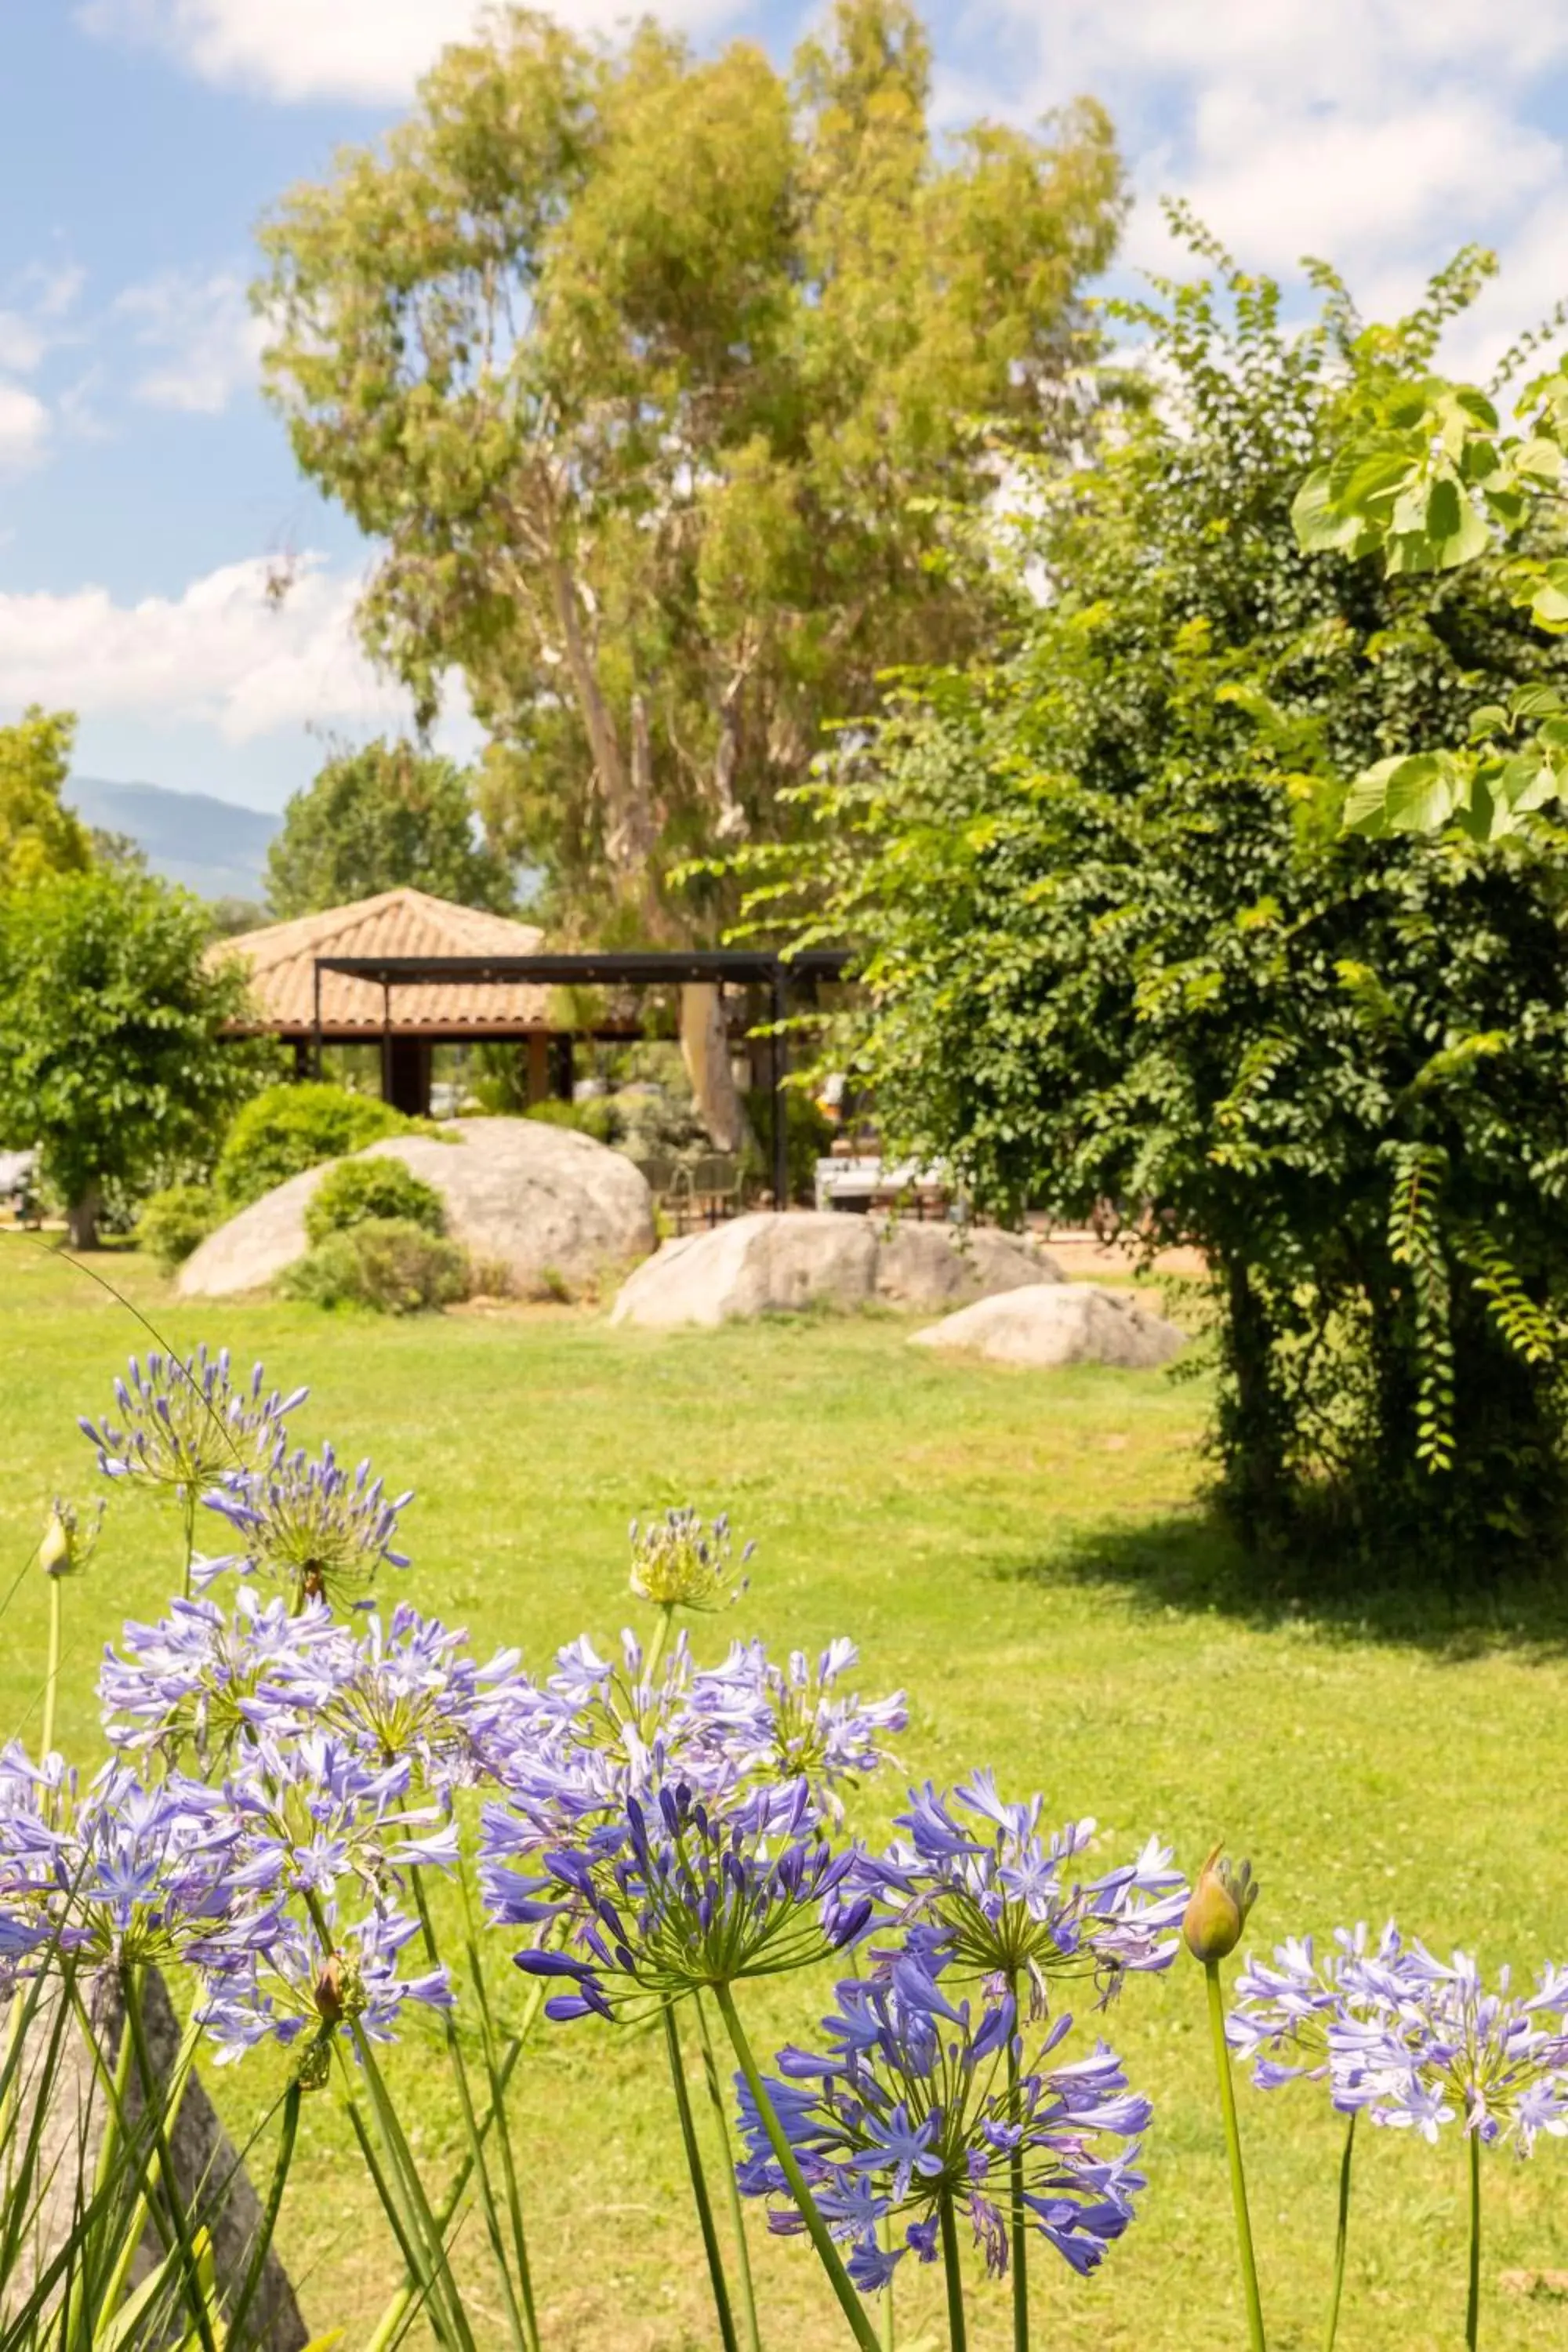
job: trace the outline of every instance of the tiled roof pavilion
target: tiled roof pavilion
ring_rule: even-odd
[[[249,966],[256,1029],[298,1042],[313,1035],[315,962],[319,957],[521,956],[538,951],[543,934],[534,926],[456,904],[405,886],[326,912],[295,918],[215,943],[210,959],[241,958]],[[321,976],[321,1032],[330,1042],[376,1041],[390,1032],[394,1038],[511,1037],[551,1034],[550,989],[535,982],[447,981],[398,985],[387,998],[375,982],[326,971]]]

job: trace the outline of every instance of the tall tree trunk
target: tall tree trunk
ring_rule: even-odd
[[[723,1152],[738,1152],[751,1133],[744,1105],[734,1081],[720,987],[710,983],[686,983],[680,990],[679,1034],[683,1058],[700,1118],[715,1149]]]
[[[635,883],[647,894],[651,886],[650,864],[655,842],[648,762],[636,759],[628,771],[613,717],[600,686],[591,647],[584,629],[580,593],[564,562],[555,556],[547,564],[551,591],[568,668],[591,750],[605,820],[605,851],[618,887]]]
[[[99,1218],[102,1206],[102,1190],[95,1183],[89,1183],[67,1212],[68,1236],[71,1248],[79,1250],[92,1250],[97,1244]]]

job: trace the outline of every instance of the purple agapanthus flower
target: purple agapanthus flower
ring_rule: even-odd
[[[874,1975],[838,1985],[839,2010],[825,2021],[826,2048],[781,2052],[778,2075],[764,2084],[776,2116],[832,2234],[849,2248],[848,2271],[864,2292],[883,2288],[907,2253],[934,2261],[942,2200],[965,2219],[993,2275],[1005,2273],[1015,2158],[1019,2158],[1026,2220],[1080,2273],[1092,2270],[1131,2220],[1143,2179],[1137,2169],[1138,2137],[1151,2120],[1149,2102],[1130,2093],[1120,2061],[1103,2042],[1078,2061],[1057,2057],[1073,2021],[1064,2011],[1026,2063],[1011,1996],[977,2007],[950,1992],[952,1965],[919,1944],[883,1957]],[[804,2227],[754,2099],[737,2077],[742,2126],[749,2153],[737,2173],[744,2192],[771,2200],[770,2225],[788,2235]],[[1008,2083],[1009,2043],[1017,2064],[1017,2081]]]
[[[265,1392],[262,1366],[255,1365],[247,1387],[235,1387],[228,1349],[211,1356],[204,1344],[186,1360],[152,1351],[143,1365],[132,1356],[126,1379],[116,1379],[113,1391],[122,1421],[81,1419],[79,1425],[98,1451],[99,1465],[107,1476],[177,1490],[191,1498],[226,1475],[251,1471],[270,1458],[284,1441],[286,1415],[307,1398],[307,1389]]]
[[[880,1916],[906,1931],[920,1927],[961,1977],[981,1979],[989,1998],[1027,1995],[1031,2015],[1044,2014],[1052,1977],[1093,1973],[1108,2000],[1127,1973],[1158,1971],[1170,1964],[1188,1890],[1167,1849],[1152,1839],[1133,1860],[1091,1875],[1083,1867],[1097,1832],[1093,1820],[1073,1822],[1047,1837],[1041,1833],[1042,1800],[1004,1802],[989,1772],[977,1772],[965,1786],[941,1794],[930,1784],[911,1793],[910,1810],[896,1820],[907,1836],[859,1865],[860,1880],[877,1897]]]
[[[835,1852],[820,1833],[805,1783],[731,1790],[726,1798],[700,1793],[686,1783],[660,1785],[644,1800],[629,1796],[618,1816],[595,1828],[581,1845],[542,1853],[533,1876],[512,1876],[497,1906],[500,1918],[537,1927],[553,1922],[563,1940],[555,1948],[530,1948],[515,1955],[525,1972],[559,1980],[563,1989],[546,2002],[547,2014],[560,2021],[594,2013],[613,2019],[700,1989],[804,1967],[854,1942],[870,1918],[870,1900],[845,1891],[853,1851]]]
[[[1568,2137],[1568,1972],[1549,1966],[1530,1995],[1514,1994],[1507,1968],[1489,1990],[1473,1958],[1461,1953],[1441,1963],[1420,1943],[1405,1946],[1391,1924],[1373,1945],[1364,1927],[1334,1932],[1334,1950],[1319,1958],[1310,1938],[1281,1947],[1270,1965],[1254,1960],[1237,1981],[1237,2002],[1227,2025],[1228,2037],[1264,2089],[1303,2076],[1326,2081],[1334,2105],[1346,2114],[1364,2113],[1377,2126],[1415,2132],[1433,2143],[1451,2123],[1488,2145],[1510,2141],[1521,2158],[1530,2156],[1540,2135]]]
[[[456,1825],[445,1802],[418,1800],[412,1762],[407,1756],[389,1764],[369,1759],[333,1732],[299,1732],[291,1727],[283,1738],[268,1731],[235,1750],[221,1796],[239,1827],[232,1869],[235,1882],[259,1901],[300,1896],[309,1904],[336,1897],[342,1881],[352,1881],[374,1899],[414,1867],[454,1868],[459,1856]]]
[[[416,1922],[392,1906],[377,1906],[347,1924],[341,1923],[337,1903],[328,1898],[310,1924],[289,1916],[264,1945],[237,1956],[230,1966],[209,1973],[199,2018],[216,2046],[216,2063],[232,2063],[268,2039],[289,2047],[309,2033],[315,2039],[309,2081],[321,2081],[331,2041],[351,2037],[356,2027],[375,2042],[391,2041],[405,2004],[448,2010],[455,2000],[448,1972],[442,1965],[404,1974],[400,1955],[417,1931]]]
[[[876,1771],[888,1758],[887,1740],[907,1727],[908,1715],[902,1691],[872,1702],[839,1693],[837,1685],[858,1661],[857,1644],[840,1637],[820,1654],[814,1669],[804,1652],[794,1651],[783,1665],[772,1659],[762,1641],[735,1642],[721,1665],[693,1675],[690,1688],[691,1733],[712,1742],[748,1775],[782,1780],[805,1779],[829,1810],[837,1812],[839,1785]]]
[[[107,1736],[122,1751],[159,1748],[170,1761],[178,1761],[188,1747],[206,1764],[222,1759],[236,1739],[293,1724],[307,1728],[310,1708],[305,1694],[341,1670],[345,1638],[323,1601],[310,1602],[296,1613],[280,1594],[265,1601],[252,1587],[241,1586],[228,1613],[209,1599],[174,1601],[167,1617],[153,1624],[127,1622],[119,1651],[107,1647],[97,1686]]]
[[[1365,1923],[1334,1932],[1331,1949],[1321,1952],[1313,1937],[1293,1938],[1276,1948],[1270,1960],[1250,1956],[1237,1980],[1235,2003],[1226,2022],[1227,2038],[1241,2062],[1250,2064],[1256,2087],[1268,2090],[1298,2079],[1326,2080],[1331,2071],[1331,2028],[1372,2015],[1387,1997],[1398,1997],[1405,1950],[1398,1931],[1390,1921],[1374,1945]]]
[[[277,1579],[289,1587],[297,1603],[323,1599],[331,1606],[362,1605],[379,1567],[406,1568],[408,1556],[395,1549],[399,1515],[413,1498],[412,1489],[389,1499],[380,1479],[372,1479],[367,1460],[351,1473],[338,1462],[330,1444],[313,1459],[279,1443],[263,1467],[228,1475],[202,1497],[207,1507],[226,1519],[242,1540],[239,1551],[201,1564],[200,1581],[207,1582],[224,1569]]]

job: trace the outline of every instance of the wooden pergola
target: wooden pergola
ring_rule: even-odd
[[[253,1011],[244,1032],[274,1034],[293,1046],[298,1072],[320,1074],[326,1044],[378,1045],[383,1096],[415,1116],[429,1109],[432,1048],[437,1045],[513,1039],[527,1050],[530,1099],[572,1093],[574,1044],[579,1037],[631,1038],[645,1034],[637,995],[647,989],[704,984],[762,996],[769,1031],[768,1076],[775,1095],[773,1197],[783,1201],[787,1157],[782,1087],[788,1066],[783,1031],[795,986],[840,978],[848,957],[843,950],[811,950],[787,959],[767,949],[549,951],[535,927],[405,888],[214,943],[209,959],[242,959],[247,967]],[[561,992],[574,988],[605,990],[609,1000],[590,1023],[572,1020]]]
[[[766,950],[714,949],[658,950],[526,951],[519,954],[369,955],[322,953],[313,959],[312,1065],[319,1075],[326,1033],[322,1009],[329,975],[380,988],[390,1037],[393,988],[431,989],[608,987],[620,991],[685,984],[763,988],[767,993],[773,1115],[773,1192],[776,1205],[787,1201],[787,1136],[783,1089],[787,1072],[787,1042],[782,1025],[789,1014],[792,982],[838,980],[850,958],[847,950],[806,950],[789,957]],[[638,1034],[641,1024],[632,1027],[563,1034]]]

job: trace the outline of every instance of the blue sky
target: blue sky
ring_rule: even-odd
[[[350,526],[307,490],[256,390],[258,332],[243,301],[256,216],[294,178],[323,173],[338,143],[371,140],[406,106],[419,69],[474,20],[473,0],[0,0],[0,721],[32,698],[80,712],[79,769],[278,807],[318,764],[321,732],[358,738],[402,717],[400,696],[367,671],[349,622],[366,550]],[[1139,193],[1123,269],[1167,259],[1155,197],[1187,194],[1247,263],[1288,274],[1306,250],[1334,258],[1373,312],[1406,299],[1425,272],[1468,236],[1497,245],[1505,275],[1458,333],[1452,362],[1474,373],[1567,290],[1568,0],[933,0],[940,113],[1027,118],[1084,89],[1111,106]],[[769,0],[671,0],[664,12],[704,47],[746,35],[784,58],[815,12]],[[626,12],[615,0],[564,0],[558,13],[581,28],[611,29]],[[288,556],[300,576],[280,613],[262,594],[268,564]],[[458,709],[445,724],[453,749],[471,748],[472,730]]]

